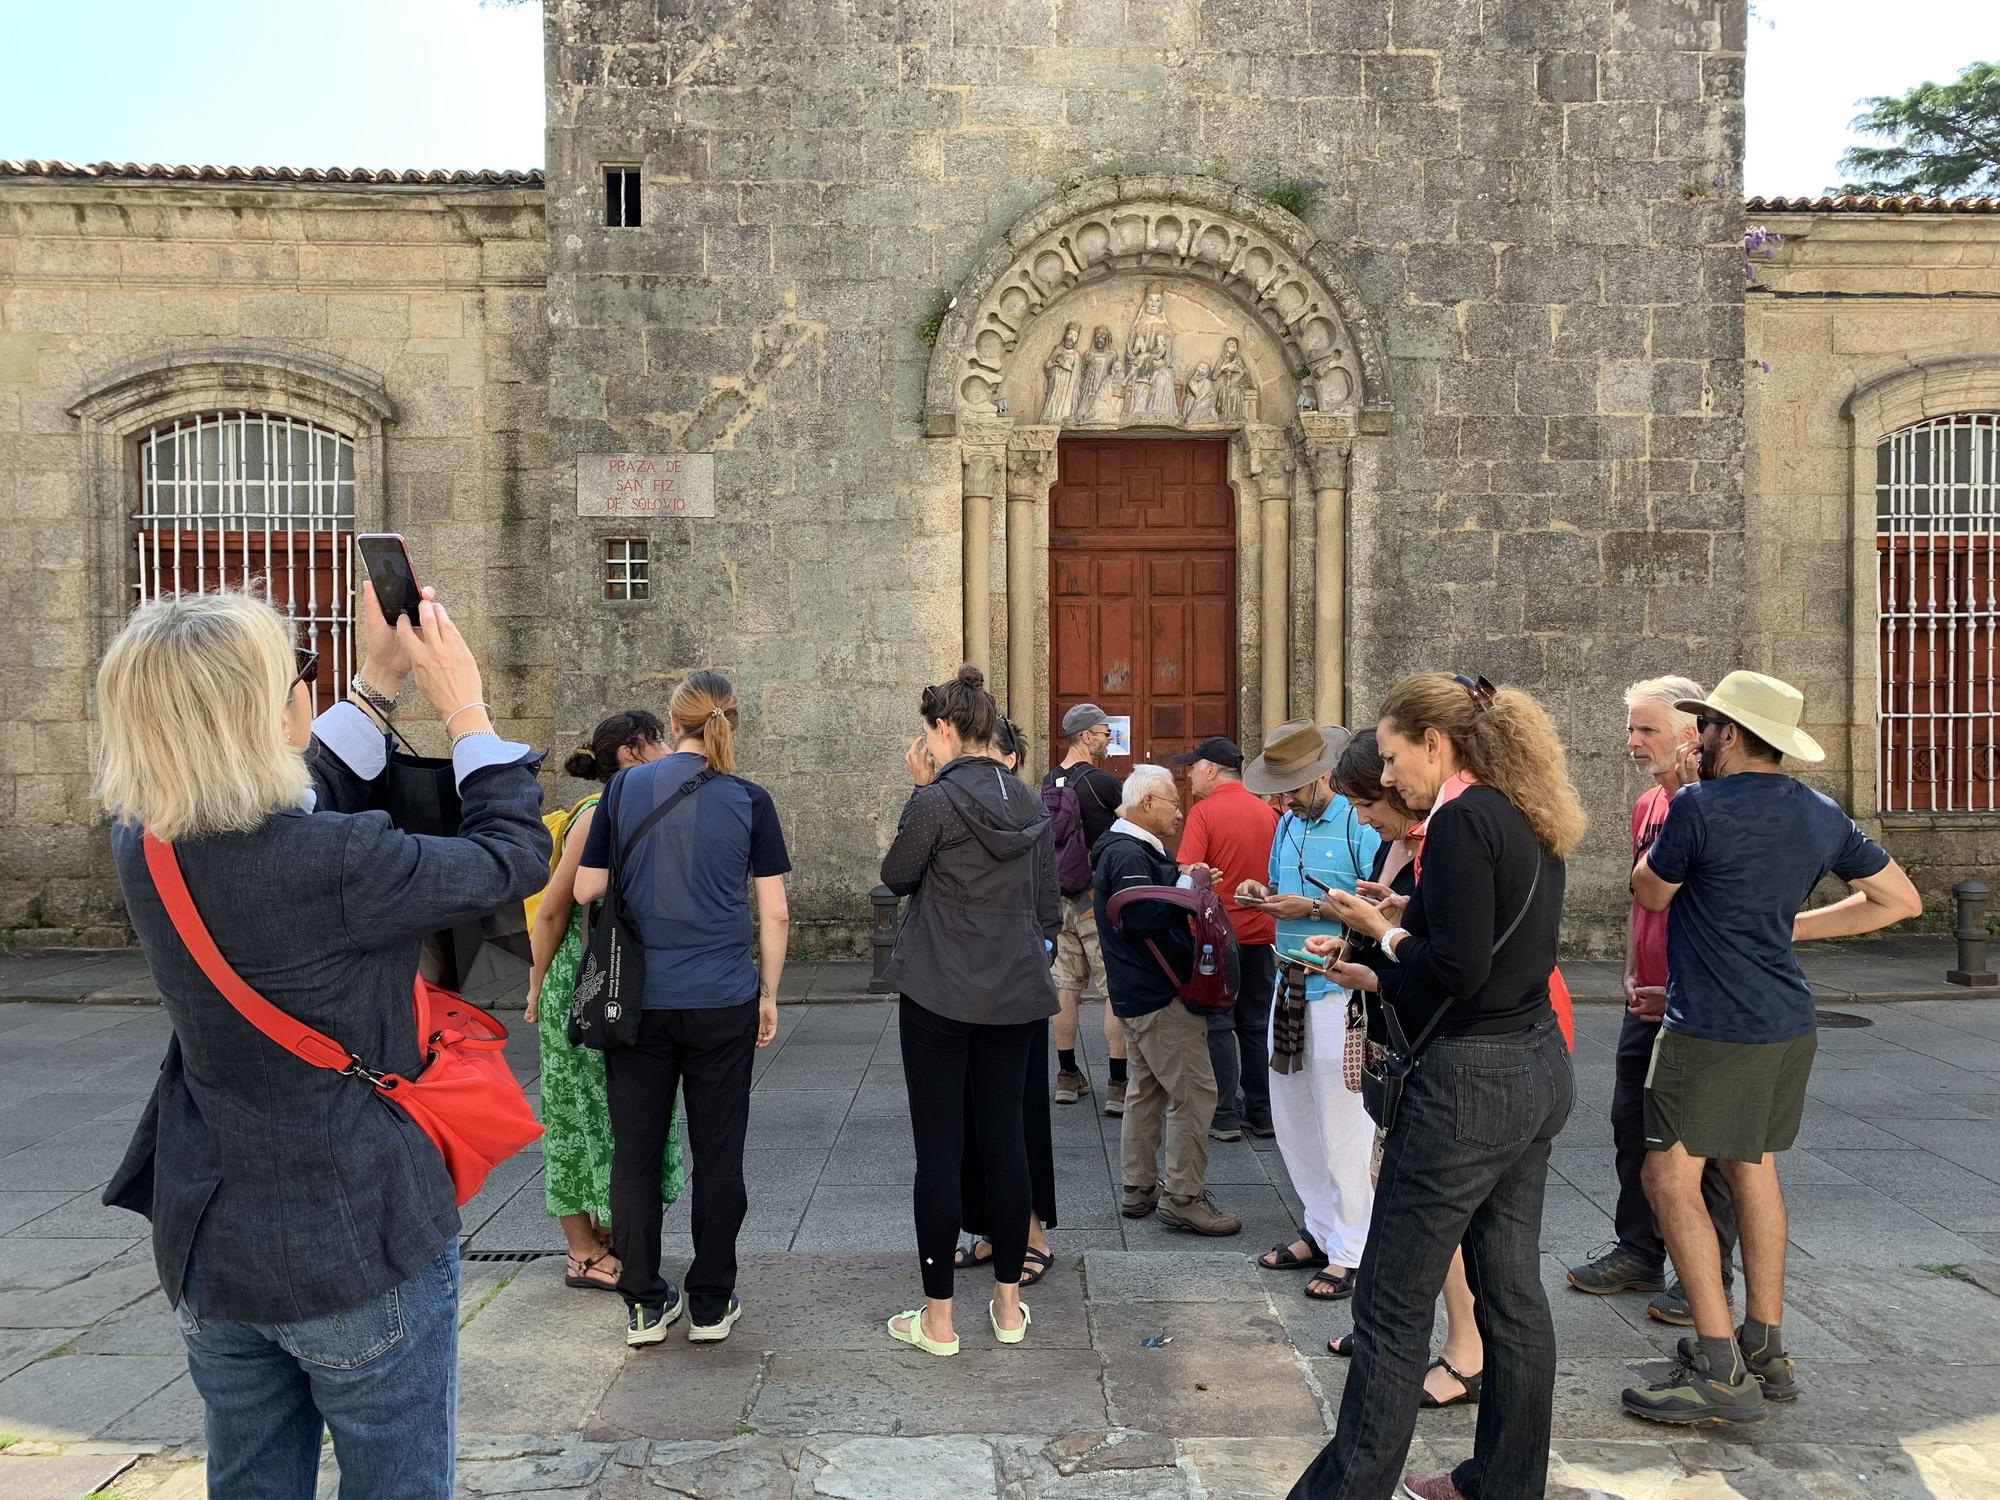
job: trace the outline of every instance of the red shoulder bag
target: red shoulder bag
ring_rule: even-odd
[[[373,1070],[335,1040],[283,1012],[251,988],[224,959],[196,909],[174,849],[148,832],[142,840],[148,868],[177,932],[209,981],[232,1007],[265,1036],[310,1065],[365,1080],[380,1095],[409,1116],[441,1152],[461,1207],[477,1194],[491,1169],[540,1137],[544,1131],[502,1055],[507,1033],[503,1024],[482,1009],[417,977],[414,986],[415,1025],[425,1062],[414,1079]]]

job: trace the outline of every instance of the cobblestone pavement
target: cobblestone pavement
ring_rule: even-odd
[[[1061,1213],[1058,1269],[1028,1297],[1036,1316],[1027,1346],[1001,1350],[985,1336],[975,1286],[959,1305],[966,1352],[948,1363],[888,1343],[881,1320],[919,1299],[908,1247],[910,1151],[892,1009],[875,1004],[785,1008],[778,1045],[757,1060],[741,1291],[748,1311],[727,1345],[626,1352],[616,1297],[565,1290],[533,1153],[504,1168],[466,1214],[460,1487],[468,1495],[889,1500],[992,1496],[1007,1500],[1227,1500],[1282,1495],[1328,1433],[1346,1367],[1318,1351],[1348,1320],[1300,1296],[1301,1277],[1258,1271],[1249,1256],[1291,1232],[1294,1199],[1269,1142],[1214,1146],[1214,1191],[1248,1221],[1240,1241],[1195,1241],[1116,1215],[1111,1195],[1116,1126],[1087,1104],[1055,1110]],[[1996,1500],[2000,1476],[2000,1001],[1850,1007],[1870,1028],[1823,1031],[1803,1139],[1785,1161],[1794,1250],[1786,1326],[1808,1390],[1756,1431],[1709,1438],[1646,1426],[1619,1411],[1616,1390],[1663,1367],[1674,1333],[1645,1319],[1643,1298],[1588,1299],[1562,1286],[1561,1270],[1609,1238],[1611,1007],[1579,1012],[1579,1110],[1554,1153],[1544,1262],[1561,1346],[1552,1496]],[[137,1221],[95,1202],[156,1072],[167,1025],[154,1007],[0,1005],[0,1497],[200,1497],[200,1414]],[[1470,1447],[1472,1411],[1423,1416],[1412,1467],[1449,1463]],[[670,1248],[686,1254],[685,1203],[670,1216]],[[532,1037],[518,1036],[512,1055],[532,1085]],[[1087,1018],[1085,1049],[1102,1080],[1101,1039]]]

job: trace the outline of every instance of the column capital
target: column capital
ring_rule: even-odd
[[[1243,430],[1244,459],[1248,477],[1253,481],[1254,492],[1259,499],[1267,502],[1288,498],[1291,492],[1292,476],[1297,466],[1294,449],[1283,427],[1271,424],[1245,423]]]
[[[1300,413],[1298,420],[1302,443],[1313,486],[1317,490],[1346,488],[1347,466],[1354,440],[1354,426],[1350,416],[1339,413]]]
[[[1009,434],[1006,458],[1006,488],[1009,501],[1040,503],[1045,502],[1056,475],[1056,451],[1061,429],[1055,426],[1023,425],[1013,428]]]

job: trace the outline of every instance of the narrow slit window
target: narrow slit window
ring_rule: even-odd
[[[606,600],[614,601],[642,600],[649,597],[649,539],[619,537],[606,539],[604,568]]]
[[[605,169],[606,211],[606,224],[610,227],[639,227],[641,223],[641,175],[639,169],[632,167],[615,167]]]

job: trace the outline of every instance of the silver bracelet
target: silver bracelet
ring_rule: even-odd
[[[359,697],[385,719],[392,715],[399,701],[399,696],[385,696],[364,681],[359,672],[350,677],[349,692]]]
[[[475,700],[462,705],[445,716],[443,720],[443,725],[449,733],[451,722],[461,714],[475,708],[487,709],[490,713],[491,705],[483,700]]]

